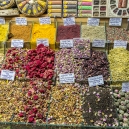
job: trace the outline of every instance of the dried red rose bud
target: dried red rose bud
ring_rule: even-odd
[[[38,96],[36,95],[34,95],[33,98],[34,100],[38,100]]]

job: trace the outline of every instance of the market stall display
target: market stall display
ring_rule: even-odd
[[[107,17],[108,13],[108,6],[107,6],[108,4],[108,0],[94,0],[93,4],[92,15],[94,17]]]
[[[91,56],[89,59],[85,59],[84,62],[83,66],[82,67],[82,76],[83,80],[86,80],[90,77],[101,75],[103,75],[104,80],[107,81],[107,80],[110,81],[110,78],[109,65],[106,54],[105,52],[97,51],[92,51]]]
[[[47,9],[48,13],[48,16],[53,17],[62,17],[62,0],[48,0],[48,11]]]
[[[111,50],[110,49],[108,57],[109,63],[111,73],[112,81],[115,82],[111,85],[114,87],[118,87],[117,86],[121,87],[122,81],[128,81],[129,79],[129,73],[128,75],[129,71],[128,72],[129,68],[128,70],[129,61],[129,57],[128,59],[129,55],[129,51],[123,48],[115,48]],[[120,81],[119,83],[117,82]]]
[[[48,39],[50,48],[55,49],[55,45],[56,35],[56,27],[54,23],[50,24],[47,24],[41,25],[38,23],[34,23],[32,31],[31,44],[31,48],[33,48],[31,49],[36,48],[36,43],[37,39]]]
[[[42,14],[46,11],[47,7],[47,3],[46,0],[41,1],[43,0],[16,0],[17,6],[21,13],[25,14],[27,16],[38,16]]]
[[[86,93],[85,93],[83,101],[83,117],[85,122],[83,122],[87,125],[94,126],[110,126],[108,127],[118,126],[117,115],[115,105],[114,107],[114,102],[112,97],[112,93],[110,89],[109,88],[105,88],[96,86],[97,87],[87,87]]]
[[[91,42],[97,39],[106,40],[105,26],[96,26],[82,25],[81,28],[81,36],[82,38],[86,38],[90,40]]]
[[[115,101],[115,105],[117,108],[118,115],[118,119],[120,122],[120,126],[129,126],[128,119],[129,121],[129,113],[128,115],[129,111],[129,99],[128,101],[129,96],[129,92],[125,92],[121,90],[115,89],[114,88],[113,96],[114,94]]]
[[[92,15],[92,2],[93,4],[92,0],[78,0],[78,17],[91,17]]]
[[[77,17],[77,0],[72,1],[68,0],[69,1],[63,0],[63,17],[67,17],[72,16]]]
[[[5,9],[13,7],[15,4],[15,0],[3,0],[1,1],[0,2],[0,9]]]

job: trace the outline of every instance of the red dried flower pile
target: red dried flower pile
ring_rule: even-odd
[[[48,47],[47,47],[42,44],[39,44],[37,48],[33,50],[29,50],[27,53],[27,58],[26,58],[28,61],[27,66],[26,64],[27,76],[30,78],[43,78],[45,80],[51,80],[53,78],[54,72],[54,60],[55,54],[53,50]]]
[[[25,67],[27,62],[26,58],[27,54],[27,50],[18,48],[11,48],[7,51],[6,56],[6,58],[3,64],[1,69],[6,69],[11,70],[16,72],[16,77],[20,78],[24,78],[26,74],[26,70]]]
[[[25,122],[32,123],[42,123],[46,122],[46,115],[48,107],[48,103],[50,95],[51,89],[51,85],[49,80],[49,82],[45,82],[40,79],[41,80],[37,79],[36,80],[32,80],[29,82],[24,86],[22,91],[25,96],[23,98],[23,105],[22,107],[24,108],[20,109],[20,110],[17,116],[16,117],[17,120],[21,121],[21,120]]]

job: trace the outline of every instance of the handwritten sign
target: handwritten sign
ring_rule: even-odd
[[[94,40],[92,44],[92,47],[100,47],[104,48],[105,46],[105,40]]]
[[[37,39],[37,47],[39,44],[43,44],[45,46],[49,46],[49,40],[47,39]]]
[[[15,75],[15,71],[6,70],[2,70],[1,73],[1,79],[11,80],[14,81]]]
[[[17,17],[15,18],[16,22],[16,25],[27,25],[27,19],[23,17]],[[20,30],[19,29],[19,31],[20,31]]]
[[[50,17],[41,17],[43,18],[39,18],[40,25],[45,24],[51,24],[51,20]]]
[[[0,17],[0,24],[5,24],[5,18]]]
[[[72,48],[73,46],[73,40],[71,39],[67,39],[65,40],[60,40],[60,48]]]
[[[129,82],[126,82],[122,83],[122,91],[125,92],[129,92]]]
[[[122,18],[110,18],[109,22],[109,26],[121,26],[122,22]]]
[[[117,47],[124,48],[126,49],[127,47],[127,41],[117,40],[115,40],[114,43],[114,48],[119,48]]]
[[[67,17],[69,18],[65,18],[63,19],[64,25],[64,26],[75,25],[75,18],[73,17]]]
[[[59,74],[59,79],[60,83],[75,83],[75,78],[74,73],[67,73],[65,74]]]
[[[11,47],[22,48],[23,48],[24,44],[24,43],[23,39],[12,39],[11,42]]]
[[[96,18],[88,18],[87,25],[94,26],[99,26],[100,19]]]
[[[88,78],[89,86],[91,87],[99,85],[103,85],[104,83],[103,76],[101,75],[97,76],[91,77]]]

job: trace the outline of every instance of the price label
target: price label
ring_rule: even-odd
[[[114,48],[119,48],[117,47],[124,48],[126,49],[127,47],[127,41],[117,40],[115,40],[114,43]]]
[[[94,40],[92,44],[92,47],[100,47],[104,48],[105,46],[105,40]]]
[[[49,46],[49,40],[47,39],[37,39],[37,47],[39,44],[43,44],[45,46]]]
[[[65,74],[59,74],[59,79],[60,83],[75,83],[75,78],[74,73],[67,73]]]
[[[60,48],[72,48],[73,46],[73,39],[68,39],[64,40],[60,40]]]
[[[2,70],[1,73],[1,79],[11,80],[14,81],[15,75],[15,71],[6,70]]]
[[[122,83],[122,91],[125,92],[129,92],[129,82],[126,82]]]
[[[64,25],[64,26],[75,25],[75,18],[73,17],[67,17],[69,18],[65,18],[63,19]]]
[[[91,77],[88,78],[89,86],[91,87],[99,85],[103,85],[104,83],[103,76],[101,75],[97,76]]]
[[[0,24],[5,24],[5,18],[0,17]]]
[[[121,26],[122,22],[122,18],[110,18],[109,22],[109,26]]]
[[[51,20],[50,17],[41,17],[43,18],[39,18],[39,21],[41,25],[44,24],[51,24]]]
[[[22,48],[23,48],[24,44],[23,46],[24,43],[24,40],[20,39],[12,39],[11,42],[11,47]]]
[[[88,18],[87,25],[94,26],[99,26],[100,19],[96,18]]]
[[[23,17],[17,17],[16,19],[15,17],[16,23],[16,25],[27,25],[27,19]],[[19,29],[19,31],[20,31],[20,30]]]

